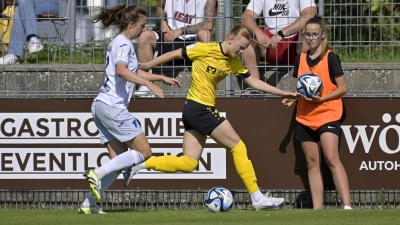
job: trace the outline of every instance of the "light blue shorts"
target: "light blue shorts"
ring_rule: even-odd
[[[100,133],[100,141],[102,145],[115,139],[119,140],[121,142],[125,142],[133,139],[140,134],[144,132],[136,119],[132,115],[127,108],[115,108],[104,103],[100,101],[94,101],[91,108],[94,121]]]

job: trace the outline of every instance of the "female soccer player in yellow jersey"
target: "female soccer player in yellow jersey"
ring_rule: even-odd
[[[182,117],[185,130],[183,142],[183,157],[170,156],[152,157],[145,162],[124,171],[124,185],[127,186],[131,178],[139,169],[153,169],[158,171],[171,172],[185,172],[190,173],[196,168],[208,135],[214,140],[232,153],[235,167],[251,197],[253,207],[257,210],[263,208],[282,205],[284,198],[275,198],[268,195],[270,194],[263,195],[259,189],[254,169],[251,162],[248,158],[246,146],[242,141],[229,122],[229,121],[222,117],[215,107],[216,93],[216,85],[231,73],[243,79],[247,84],[255,89],[288,98],[292,98],[301,97],[302,95],[284,91],[269,85],[261,80],[253,78],[237,56],[243,53],[252,41],[250,34],[246,28],[242,26],[235,26],[226,37],[222,43],[217,43],[213,42],[205,43],[198,42],[180,49],[166,53],[147,63],[140,64],[141,69],[148,70],[156,66],[175,59],[189,58],[192,62],[192,82],[183,111]]]

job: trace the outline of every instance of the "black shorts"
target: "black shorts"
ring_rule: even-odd
[[[157,41],[156,47],[157,55],[154,56],[157,57],[168,52],[173,51],[177,49],[185,47],[196,42],[195,38],[188,40],[182,40],[178,38],[177,38],[172,42],[164,42],[164,36],[165,32],[161,33],[158,33],[159,37]],[[169,65],[177,65],[181,66],[182,65],[191,66],[191,61],[186,59],[176,59],[166,63]]]
[[[326,124],[325,124],[316,130],[315,131],[308,127],[302,124],[298,123],[297,124],[296,140],[300,141],[304,141],[319,142],[321,134],[325,132],[329,132],[334,134],[338,136],[340,135],[340,121],[333,121],[335,122],[330,122]]]
[[[205,135],[210,135],[215,128],[219,126],[222,122],[226,120],[219,112],[215,107],[211,106],[204,105],[191,100],[186,100],[182,115],[183,122],[185,131],[192,130],[196,130]]]

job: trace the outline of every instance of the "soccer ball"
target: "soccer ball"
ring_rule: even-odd
[[[209,190],[205,198],[205,204],[211,212],[227,212],[232,208],[233,204],[233,197],[231,193],[228,189],[221,187],[214,187]]]
[[[297,92],[298,92],[309,98],[310,98],[315,95],[320,95],[323,89],[323,86],[321,78],[317,75],[311,72],[307,72],[300,76],[297,81],[296,86]]]

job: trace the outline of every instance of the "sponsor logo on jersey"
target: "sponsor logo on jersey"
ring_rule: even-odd
[[[288,11],[289,12],[287,4],[275,4],[274,7],[269,10],[268,15],[271,16],[275,16],[280,15],[284,16],[288,15]]]

